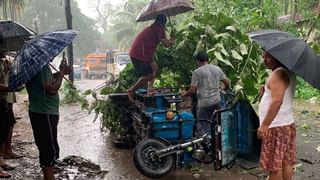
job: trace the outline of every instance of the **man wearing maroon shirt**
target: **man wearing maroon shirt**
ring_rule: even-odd
[[[166,39],[165,31],[166,17],[160,13],[156,18],[154,23],[146,28],[141,32],[137,35],[132,44],[129,54],[135,70],[140,78],[128,91],[128,97],[130,101],[134,101],[133,96],[134,92],[143,85],[148,82],[148,94],[153,94],[153,83],[155,79],[158,67],[156,63],[153,58],[157,46],[160,42],[166,47],[170,47],[174,42],[175,38],[175,34],[171,32],[170,39]]]

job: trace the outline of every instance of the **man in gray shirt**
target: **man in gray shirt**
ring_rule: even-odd
[[[210,134],[211,130],[208,121],[212,121],[211,117],[215,110],[219,110],[220,106],[219,104],[221,100],[220,97],[220,92],[219,85],[221,80],[224,84],[226,89],[230,87],[230,83],[226,76],[220,68],[216,65],[208,64],[208,60],[209,60],[207,52],[199,52],[196,56],[198,67],[193,73],[190,87],[187,92],[181,94],[182,97],[191,95],[197,92],[197,98],[198,102],[197,109],[197,117],[198,121],[197,128],[197,133],[199,137],[207,133]]]

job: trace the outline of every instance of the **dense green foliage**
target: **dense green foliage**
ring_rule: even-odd
[[[218,0],[193,0],[195,7],[194,11],[171,17],[172,24],[167,27],[169,32],[174,28],[177,32],[176,44],[169,49],[159,46],[157,50],[156,57],[159,68],[158,76],[155,82],[155,87],[179,87],[189,85],[192,72],[196,67],[194,56],[198,51],[205,51],[209,53],[211,63],[220,66],[232,82],[232,87],[240,98],[254,99],[258,89],[264,82],[267,72],[262,64],[261,52],[259,47],[251,42],[246,33],[254,30],[265,29],[278,29],[290,32],[299,37],[306,39],[317,53],[320,54],[319,41],[319,32],[315,31],[320,28],[319,15],[315,10],[320,7],[320,0],[301,0],[297,1],[287,0],[230,0],[226,1]],[[148,0],[126,0],[122,8],[107,7],[108,4],[97,5],[99,17],[96,21],[84,16],[72,0],[73,25],[80,32],[75,41],[75,55],[79,57],[98,48],[110,48],[117,47],[122,50],[128,50],[135,35],[152,22],[136,23],[135,18]],[[22,23],[34,28],[38,27],[39,33],[56,29],[61,29],[65,28],[65,22],[63,1],[37,0],[31,0],[26,3],[20,3],[25,1],[20,0],[17,7],[24,7],[21,16]],[[81,101],[84,107],[97,114],[103,113],[104,125],[114,131],[118,131],[119,109],[108,100],[98,98],[95,92],[87,92],[83,94],[65,85],[63,92],[67,94],[65,96],[65,102]],[[120,75],[114,85],[102,89],[101,94],[108,94],[114,92],[125,92],[138,78],[130,64]],[[296,94],[296,98],[308,99],[315,97],[320,97],[319,91],[312,87],[299,77]],[[90,94],[96,99],[90,106],[80,99]],[[100,1],[92,1],[93,8]],[[103,29],[103,36],[96,29]]]
[[[261,29],[279,29],[291,32],[296,35],[302,37],[306,37],[310,28],[308,25],[302,26],[291,20],[282,21],[278,17],[287,13],[297,13],[301,14],[300,16],[307,14],[309,18],[318,24],[315,14],[308,14],[309,10],[299,8],[303,6],[313,10],[317,1],[301,1],[294,3],[286,1],[281,1],[267,0],[263,2],[259,0],[249,0],[245,1],[237,0],[224,1],[214,0],[194,0],[196,9],[192,12],[183,14],[175,17],[171,17],[174,27],[178,30],[176,43],[173,48],[167,49],[159,47],[156,55],[160,71],[155,82],[155,87],[174,86],[185,86],[189,84],[192,72],[196,67],[194,59],[194,54],[200,50],[208,51],[210,58],[210,63],[216,64],[222,67],[222,68],[230,79],[235,90],[243,97],[251,99],[257,94],[257,89],[264,81],[267,74],[261,62],[262,60],[258,46],[251,43],[245,32]],[[319,96],[319,92],[311,87],[303,85],[303,81],[299,81],[298,88],[299,92],[304,92],[305,87],[307,92],[313,92],[312,96]],[[123,20],[119,19],[119,24],[124,21],[129,21],[134,24],[134,18],[126,18]],[[128,46],[133,38],[126,38]],[[124,84],[121,86],[130,87],[130,83],[128,85]],[[130,12],[136,12],[133,7]],[[298,95],[298,98],[307,97]],[[295,10],[295,5],[300,9]],[[133,0],[127,1],[133,4]],[[135,31],[131,28],[131,34]],[[125,37],[119,33],[120,37]]]
[[[210,63],[219,65],[230,79],[233,87],[239,97],[254,100],[257,94],[259,87],[264,84],[267,72],[262,63],[261,51],[259,47],[251,42],[246,33],[254,30],[263,29],[279,29],[290,32],[301,37],[305,37],[310,27],[306,26],[298,27],[294,21],[280,22],[278,18],[283,9],[284,12],[293,11],[293,6],[288,7],[288,4],[283,4],[279,1],[267,0],[263,3],[257,0],[246,1],[236,0],[225,1],[213,0],[195,0],[196,9],[191,13],[185,13],[184,15],[172,18],[173,25],[177,31],[177,35],[176,44],[171,48],[167,49],[161,46],[157,48],[156,58],[159,65],[159,71],[157,79],[155,82],[155,87],[176,87],[187,86],[190,82],[192,71],[197,67],[193,56],[199,51],[205,51],[209,53],[210,59]],[[117,86],[116,85],[113,92],[123,92],[134,83],[136,79],[132,67],[128,66],[125,71],[121,73]],[[296,96],[298,98],[308,99],[316,96],[320,97],[319,89],[318,91],[299,78]],[[114,114],[105,113],[107,119],[117,119]],[[123,38],[128,41],[127,44],[130,45],[132,34],[130,38]],[[313,48],[319,53],[319,47],[314,45]],[[133,33],[135,30],[131,28],[129,32]],[[125,20],[132,22],[132,19]],[[120,37],[124,37],[120,32]]]

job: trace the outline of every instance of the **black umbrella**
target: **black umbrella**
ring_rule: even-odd
[[[35,35],[36,33],[31,30],[27,27],[20,24],[16,22],[8,20],[4,20],[0,21],[0,51],[5,52],[16,51],[20,49],[23,45],[29,38],[31,36]]]
[[[300,39],[289,33],[277,30],[261,30],[257,31],[248,33],[249,37],[258,44],[266,51],[281,62],[285,66],[290,70],[298,75],[313,86],[318,89],[320,89],[320,59],[304,40]]]

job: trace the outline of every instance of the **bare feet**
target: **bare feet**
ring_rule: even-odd
[[[151,89],[147,91],[147,95],[152,96],[154,95],[156,91],[154,90],[156,89]]]
[[[16,168],[12,166],[7,164],[3,164],[1,165],[0,166],[1,168],[6,171],[10,171],[15,169]],[[0,170],[0,172],[1,172],[1,171]]]
[[[130,102],[134,102],[134,91],[130,89],[128,89],[127,92],[128,98]]]
[[[1,180],[3,178],[11,178],[11,174],[8,173],[4,171],[0,168],[0,176]]]
[[[6,159],[18,159],[24,157],[21,155],[16,154],[12,152],[11,153],[7,153],[3,155],[3,158]]]

